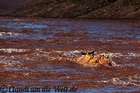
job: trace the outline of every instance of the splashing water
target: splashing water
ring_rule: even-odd
[[[53,20],[46,19],[42,20],[26,19],[1,19],[0,22],[0,79],[1,80],[0,86],[32,87],[35,86],[39,87],[50,86],[56,86],[60,85],[65,86],[76,86],[79,93],[101,93],[99,92],[108,93],[132,93],[139,92],[140,82],[140,67],[139,63],[140,57],[140,49],[139,47],[140,43],[139,39],[140,35],[139,26],[140,22],[135,20],[131,21],[107,20],[83,20],[61,20],[57,19]],[[79,64],[73,62],[74,58],[81,56],[81,51],[93,51],[94,49],[97,53],[112,57],[112,62],[113,66],[111,68],[105,67],[93,68],[95,67],[85,67]]]

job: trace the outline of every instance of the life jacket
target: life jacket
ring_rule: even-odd
[[[96,57],[90,54],[85,54],[87,55],[83,55],[77,59],[77,62],[83,64],[88,64],[97,65],[98,62]]]
[[[90,65],[94,66],[103,65],[108,65],[109,64],[110,66],[110,62],[109,58],[105,57],[107,56],[101,55],[94,55],[96,56],[86,53],[88,54],[83,55],[77,59],[77,63],[79,63],[85,65]]]

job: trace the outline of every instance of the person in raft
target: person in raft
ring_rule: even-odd
[[[81,52],[82,56],[77,58],[76,62],[81,64],[85,66],[97,67],[102,65],[105,66],[112,66],[112,63],[110,58],[109,57],[109,56],[104,55],[106,54],[100,54],[96,55],[95,51],[91,51],[93,52],[89,52],[87,53]]]

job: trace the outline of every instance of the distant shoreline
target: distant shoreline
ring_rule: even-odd
[[[76,18],[71,18],[67,17],[69,18],[63,17],[65,18],[53,17],[35,17],[21,16],[0,16],[0,19],[5,18],[9,19],[10,17],[10,19],[13,18],[26,19],[60,19],[73,20],[140,20],[140,18],[78,18],[74,17]]]

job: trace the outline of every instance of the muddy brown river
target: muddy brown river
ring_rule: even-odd
[[[54,87],[58,87],[58,86],[71,88],[75,88],[74,92],[79,93],[140,93],[140,20],[82,20],[60,19],[43,19],[11,18],[0,18],[0,87],[26,87],[30,88],[33,87],[43,88],[48,87],[52,89],[52,93],[56,93],[53,91]],[[71,59],[77,55],[82,51],[91,51],[94,50],[100,53],[106,53],[112,55],[112,59],[115,65],[111,67],[96,67],[98,68],[90,67],[86,67],[82,65],[74,63]],[[3,93],[8,93],[7,91]]]

